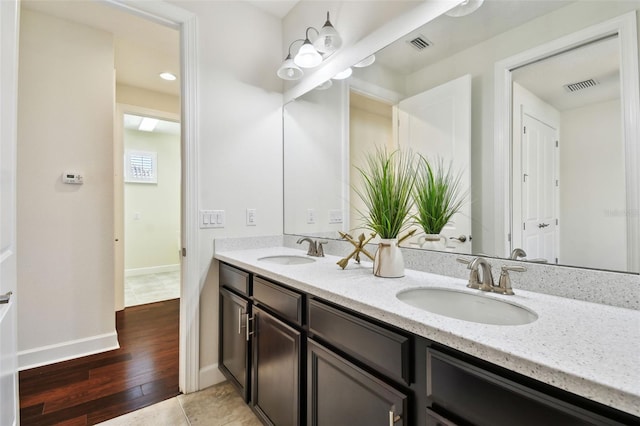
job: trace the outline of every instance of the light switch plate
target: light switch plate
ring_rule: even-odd
[[[246,225],[249,226],[255,226],[257,225],[257,221],[256,210],[255,208],[247,208],[246,211]]]
[[[329,210],[329,223],[332,224],[342,223],[343,221],[343,217],[342,210]]]

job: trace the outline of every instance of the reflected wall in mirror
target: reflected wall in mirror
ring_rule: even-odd
[[[494,106],[495,95],[494,78],[496,63],[628,12],[638,14],[640,1],[544,1],[488,1],[472,15],[460,18],[442,16],[376,53],[374,64],[365,68],[354,68],[353,77],[332,87],[340,92],[343,128],[333,136],[340,146],[331,158],[332,165],[320,165],[321,156],[292,157],[288,117],[295,104],[312,95],[312,91],[284,107],[285,155],[285,233],[293,234],[335,236],[338,225],[328,223],[329,210],[339,208],[327,205],[317,212],[316,228],[310,229],[306,204],[287,190],[292,180],[304,183],[303,173],[317,166],[336,173],[318,182],[312,191],[316,200],[325,199],[323,191],[333,191],[344,214],[341,230],[355,230],[360,223],[353,207],[358,205],[349,187],[356,182],[351,163],[357,164],[360,147],[352,147],[360,134],[372,147],[383,144],[396,147],[403,131],[398,127],[399,105],[405,100],[468,74],[471,78],[470,178],[472,195],[470,199],[471,253],[507,257],[513,248],[524,247],[529,259],[576,266],[637,272],[636,266],[624,261],[626,240],[638,238],[624,227],[624,222],[640,222],[639,214],[619,199],[629,197],[624,181],[629,179],[628,158],[620,117],[616,122],[614,104],[621,104],[612,97],[599,101],[591,100],[578,107],[556,106],[560,120],[556,128],[560,157],[538,162],[557,177],[546,179],[554,184],[558,180],[558,189],[549,188],[553,204],[549,219],[559,219],[557,228],[545,220],[532,221],[529,229],[553,230],[552,237],[522,233],[520,227],[528,219],[527,214],[540,206],[532,201],[542,192],[522,187],[523,173],[519,131],[522,119],[537,120],[518,106],[522,93],[537,92],[532,79],[551,87],[551,76],[561,72],[536,70],[532,64],[514,72],[515,96],[513,103],[514,146],[505,165],[496,141],[500,135],[495,125]],[[617,72],[594,69],[591,65],[602,65],[606,54],[612,57],[628,53],[586,53],[577,50],[578,65],[561,65],[564,84],[586,81],[589,69],[601,85],[582,90],[602,90]],[[383,130],[362,122],[355,110],[388,124]],[[525,151],[528,167],[534,167],[536,151]],[[587,122],[606,136],[600,137],[580,124]],[[620,40],[613,38],[601,43],[619,46]],[[461,247],[448,244],[447,250],[465,252]],[[590,116],[577,114],[580,109],[591,109]],[[582,140],[579,144],[563,144],[563,140]],[[624,87],[608,91],[626,95]],[[297,216],[291,216],[292,206],[300,207]],[[416,43],[429,46],[418,51],[413,47]],[[567,70],[580,72],[572,76],[563,74]],[[496,170],[504,177],[500,181],[494,177]],[[538,93],[534,98],[545,99],[546,94]],[[508,188],[501,198],[502,184]],[[420,243],[414,240],[409,244],[416,247]],[[528,68],[533,78],[525,77]],[[326,106],[337,114],[338,108]],[[363,59],[372,52],[363,52]],[[297,167],[290,171],[291,162]],[[496,220],[502,215],[504,222]]]

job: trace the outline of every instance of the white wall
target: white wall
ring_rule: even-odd
[[[345,121],[347,116],[348,100],[347,86],[342,82],[335,82],[330,89],[322,90],[313,90],[285,106],[284,119],[287,125],[285,129],[284,140],[286,145],[284,163],[284,193],[288,195],[285,201],[286,233],[308,235],[330,230],[330,236],[337,237],[337,231],[342,230],[347,219],[344,215],[348,210],[344,182],[348,182],[342,159],[349,142],[343,130],[350,126]],[[343,212],[343,223],[329,224],[329,210],[339,210]],[[307,216],[309,208],[315,211],[315,223],[309,225]]]
[[[561,113],[560,153],[560,263],[571,265],[589,265],[596,268],[616,270],[627,270],[626,238],[626,216],[625,171],[619,164],[624,164],[625,151],[621,133],[620,100],[615,100],[566,111]],[[591,214],[583,214],[587,210]]]
[[[473,239],[474,251],[493,253],[496,245],[494,230],[494,214],[496,207],[493,201],[494,190],[493,186],[494,154],[493,146],[494,74],[494,63],[522,51],[545,43],[616,16],[638,8],[640,2],[620,2],[580,1],[531,21],[521,27],[506,32],[421,70],[411,75],[407,80],[407,94],[418,93],[467,73],[472,74],[472,165],[473,199],[482,201],[473,204]],[[562,22],[563,26],[551,25],[556,22]]]
[[[47,363],[93,351],[105,350],[116,345],[113,278],[113,167],[112,156],[114,88],[113,67],[113,40],[110,34],[66,21],[23,9],[21,18],[19,80],[17,192],[18,272],[20,299],[18,310],[20,366]],[[66,185],[61,182],[61,173],[70,169],[84,173],[84,185]]]
[[[180,135],[154,132],[145,132],[133,129],[124,129],[124,150],[155,152],[157,157],[157,184],[124,182],[125,267],[125,274],[154,270],[160,267],[179,267],[180,233],[180,186],[181,182],[180,151]]]
[[[275,75],[282,58],[281,20],[242,2],[232,1],[177,1],[176,5],[198,15],[198,104],[199,112],[198,137],[199,199],[200,209],[221,209],[226,211],[226,227],[219,229],[200,230],[199,266],[201,273],[200,324],[200,355],[201,377],[200,386],[205,387],[223,378],[217,370],[218,340],[218,296],[217,267],[212,267],[213,239],[217,237],[282,235],[283,198],[282,191],[282,83]],[[255,208],[257,212],[257,226],[245,226],[245,208]]]

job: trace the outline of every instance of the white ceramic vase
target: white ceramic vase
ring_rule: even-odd
[[[404,263],[402,253],[398,245],[398,239],[381,239],[374,257],[373,270],[375,276],[390,278],[398,278],[404,276]]]
[[[425,234],[418,239],[421,248],[425,249],[434,250],[444,250],[446,245],[446,239],[443,235],[437,234]]]

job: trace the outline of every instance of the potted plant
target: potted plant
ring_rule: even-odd
[[[413,154],[397,150],[390,153],[385,149],[379,149],[367,155],[365,166],[357,169],[362,177],[363,187],[355,190],[358,195],[362,199],[367,211],[361,213],[364,220],[364,226],[377,234],[381,238],[374,260],[374,275],[384,277],[404,277],[404,264],[401,252],[398,246],[398,235],[410,225],[411,219],[410,212],[413,204],[412,193],[416,178]]]
[[[444,227],[463,206],[467,193],[462,191],[461,184],[461,173],[454,174],[450,165],[445,168],[442,159],[438,159],[435,165],[430,164],[427,158],[420,156],[417,167],[417,176],[413,191],[413,197],[417,212],[413,216],[415,223],[421,227],[425,234],[423,244],[425,248],[436,248],[442,238],[446,238],[439,234]]]

